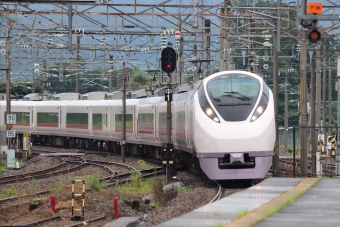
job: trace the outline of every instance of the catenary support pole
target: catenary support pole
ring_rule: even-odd
[[[316,148],[317,142],[315,138],[316,131],[315,122],[315,60],[313,57],[311,64],[311,85],[310,92],[311,112],[311,138],[312,158],[312,177],[315,176],[316,176]]]
[[[8,19],[7,18],[8,22],[7,30],[6,49],[6,114],[11,114],[11,85],[10,87],[11,81],[10,73],[11,67],[10,56],[11,52],[9,51],[11,51],[10,47],[11,47],[10,39],[11,27],[10,20]],[[8,149],[12,148],[11,147],[11,138],[8,138],[8,142],[7,140],[8,145]],[[6,129],[9,130],[9,124],[6,124]]]
[[[278,54],[276,46],[276,39],[277,38],[273,37],[273,92],[274,98],[275,118],[275,131],[276,137],[274,149],[273,160],[273,173],[274,177],[278,176],[279,166],[279,131],[278,126],[279,128],[279,124],[278,117],[279,119],[278,106]]]
[[[123,62],[123,78],[122,83],[123,81],[123,94],[122,99],[123,105],[122,122],[122,131],[121,148],[121,154],[123,162],[125,162],[126,143],[126,79],[125,79],[127,75],[126,70],[125,62]]]
[[[306,44],[307,40],[306,37],[306,32],[304,31],[300,31],[301,39],[301,43],[300,62],[301,66],[300,67],[300,120],[301,118],[300,127],[300,162],[301,160],[300,167],[300,171],[302,175],[302,176],[307,177],[308,172],[307,157],[307,49]]]
[[[288,73],[290,72],[285,72],[285,96],[284,113],[284,145],[286,152],[288,148]]]
[[[109,91],[111,94],[112,90],[112,86],[113,70],[113,55],[110,54],[109,56],[110,66],[109,82]]]

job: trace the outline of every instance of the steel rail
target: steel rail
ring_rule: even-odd
[[[106,217],[106,215],[103,215],[92,219],[81,221],[83,222],[80,222],[70,225],[64,227],[73,227],[86,225],[91,222],[93,222],[103,219],[107,218]]]
[[[212,204],[211,203],[216,201],[220,199],[222,194],[222,188],[221,183],[220,185],[217,181],[213,181],[217,184],[218,189],[217,193],[214,197],[208,204]]]

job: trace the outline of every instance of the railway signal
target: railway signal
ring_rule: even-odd
[[[321,40],[321,33],[319,32],[317,27],[315,26],[311,28],[311,30],[308,35],[308,38],[310,42],[315,43]]]
[[[161,66],[163,71],[168,74],[173,72],[176,68],[176,53],[174,49],[170,47],[167,47],[163,49],[161,53]]]

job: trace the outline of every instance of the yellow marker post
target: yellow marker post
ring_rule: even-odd
[[[72,201],[71,199],[72,205],[72,213],[71,220],[74,221],[80,221],[84,220],[85,202],[84,194],[85,192],[85,181],[83,180],[73,180],[72,183]],[[82,197],[82,208],[75,208],[75,203],[74,198],[76,197]],[[75,183],[82,183],[82,193],[75,193]],[[74,211],[82,211],[82,215],[80,216],[76,216],[74,215]]]

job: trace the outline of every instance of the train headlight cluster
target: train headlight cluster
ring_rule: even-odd
[[[218,117],[215,112],[210,105],[205,95],[203,86],[200,86],[199,91],[198,89],[199,102],[202,109],[207,116],[214,121],[218,123],[220,123],[220,121]]]
[[[264,95],[262,95],[261,99],[252,116],[250,121],[252,122],[256,120],[263,114],[267,107],[268,103],[268,98]]]
[[[220,120],[219,119],[212,108],[209,106],[207,107],[205,107],[206,108],[205,111],[206,115],[216,122],[219,123],[220,123]],[[204,107],[202,107],[203,111],[204,109],[203,110]]]

